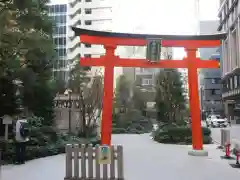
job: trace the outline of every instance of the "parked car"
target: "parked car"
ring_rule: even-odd
[[[228,122],[226,118],[223,118],[219,115],[209,115],[206,120],[207,125],[209,128],[209,126],[214,128],[217,127],[226,127],[228,126]]]

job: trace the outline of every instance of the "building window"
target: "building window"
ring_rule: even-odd
[[[211,95],[216,95],[216,90],[214,89],[211,90]]]
[[[59,41],[57,45],[66,45],[66,38],[59,38]]]
[[[211,79],[212,84],[216,84],[216,82],[217,84],[216,79]]]
[[[58,45],[58,38],[54,38],[54,44],[57,45]]]
[[[90,20],[86,20],[85,23],[85,25],[92,25],[92,21]]]
[[[85,44],[86,49],[87,48],[91,48],[91,44]]]
[[[238,86],[238,76],[235,75],[234,78],[234,88],[237,88]]]
[[[64,27],[60,27],[59,30],[59,34],[66,34],[66,28]]]
[[[92,9],[88,8],[86,9],[85,10],[85,14],[92,14]]]
[[[230,80],[230,90],[234,89],[233,88],[233,78],[230,78],[229,82]]]
[[[84,54],[84,57],[87,58],[91,58],[91,54]]]
[[[155,71],[153,69],[149,68],[140,68],[140,72],[143,73],[153,73]]]
[[[232,62],[234,67],[238,67],[238,53],[237,49],[238,45],[238,39],[236,29],[234,29],[231,34],[232,42],[233,42],[233,46],[231,48]],[[231,68],[233,68],[232,66]]]
[[[152,85],[153,84],[153,80],[152,79],[148,79],[144,78],[142,80],[142,85]]]
[[[65,5],[60,5],[60,12],[66,12],[67,10],[67,6]]]
[[[220,80],[222,79],[219,78],[212,78],[211,81],[212,84],[220,84]]]
[[[240,87],[240,76],[238,76],[238,87]]]
[[[217,89],[216,88],[215,93],[216,95],[220,95],[221,94],[221,90]]]

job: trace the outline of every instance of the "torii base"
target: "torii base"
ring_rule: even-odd
[[[190,150],[189,152],[188,150],[188,155],[193,156],[199,156],[204,157],[208,156],[208,151],[204,150]]]

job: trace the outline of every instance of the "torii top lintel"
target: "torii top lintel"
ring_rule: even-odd
[[[221,40],[225,39],[226,37],[226,33],[213,34],[199,35],[167,35],[145,34],[137,34],[125,33],[121,33],[102,31],[98,31],[72,27],[73,32],[74,31],[76,36],[80,36],[82,44],[83,43],[96,44],[107,45],[107,44],[127,46],[145,46],[147,43],[147,39],[156,38],[162,39],[162,46],[167,47],[179,47],[192,48],[213,47],[220,46],[221,44]]]

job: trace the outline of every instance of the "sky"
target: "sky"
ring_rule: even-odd
[[[216,20],[219,6],[219,0],[199,0],[199,15],[198,17],[195,10],[196,8],[196,0],[150,0],[146,1],[134,0],[115,0],[114,8],[113,10],[114,14],[113,19],[114,26],[113,27],[114,31],[121,32],[143,33],[166,34],[196,34],[199,27],[197,23],[197,19],[202,20]],[[181,57],[185,55],[183,49],[175,49],[174,53],[176,57]]]
[[[134,0],[115,0],[114,9],[114,28],[120,31],[125,31],[132,30],[139,26],[148,33],[153,33],[176,34],[186,34],[193,33],[194,29],[196,26],[194,7],[195,0],[150,0],[146,1]],[[216,19],[218,7],[219,0],[200,0],[200,19],[205,20],[212,20]]]
[[[219,0],[199,0],[199,17],[197,17],[195,5],[197,0],[149,0],[145,1],[141,0],[110,0],[110,2],[113,2],[113,31],[119,32],[138,33],[142,33],[169,34],[197,34],[197,27],[198,29],[197,19],[202,20],[216,20],[219,6]],[[175,58],[181,58],[185,55],[183,49],[175,49],[174,54]],[[53,3],[58,3],[67,2],[67,0],[52,0]]]

